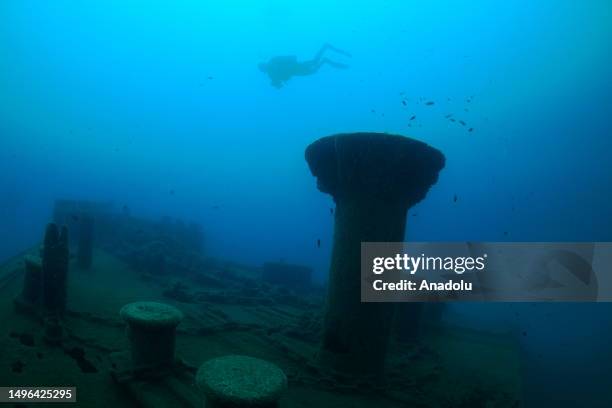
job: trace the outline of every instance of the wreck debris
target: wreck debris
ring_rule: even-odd
[[[262,280],[267,283],[302,290],[310,288],[312,283],[311,281],[312,269],[308,267],[304,266],[289,264],[282,262],[268,262],[263,264],[262,273]]]

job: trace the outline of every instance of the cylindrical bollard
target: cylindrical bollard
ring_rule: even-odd
[[[376,376],[383,371],[387,344],[393,321],[394,303],[360,303],[360,251],[362,242],[402,242],[404,237],[407,210],[413,205],[422,200],[431,186],[437,181],[439,171],[444,167],[445,157],[437,150],[421,142],[401,136],[372,133],[355,133],[324,137],[307,147],[305,156],[311,171],[316,178],[319,190],[332,195],[336,203],[333,249],[329,276],[327,304],[324,325],[323,341],[317,358],[319,364],[352,376]]]
[[[47,312],[60,315],[64,312],[66,305],[66,298],[68,267],[69,258],[68,239],[68,231],[66,227],[59,229],[56,224],[51,223],[47,227],[45,235],[42,257],[43,304]]]
[[[196,377],[196,384],[205,396],[205,408],[275,408],[279,406],[279,399],[287,387],[287,379],[283,371],[275,365],[267,361],[251,357],[235,355],[231,355],[213,359],[206,362],[199,368]]]
[[[183,314],[173,306],[155,302],[137,302],[126,305],[121,309],[120,314],[127,324],[127,333],[131,344],[132,364],[134,371],[173,365],[175,358],[175,332],[177,326],[183,318]]]

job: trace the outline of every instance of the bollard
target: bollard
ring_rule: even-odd
[[[275,365],[264,360],[245,356],[231,355],[213,359],[206,362],[199,368],[196,377],[196,383],[198,387],[204,394],[206,408],[275,408],[279,406],[279,399],[287,387],[287,379],[283,371]]]
[[[131,344],[132,366],[134,371],[171,366],[175,361],[175,334],[177,326],[183,318],[183,314],[173,306],[155,302],[137,302],[126,305],[121,309],[120,314],[127,324],[127,333]]]

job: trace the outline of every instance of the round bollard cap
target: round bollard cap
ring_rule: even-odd
[[[308,146],[305,152],[305,157],[311,171],[316,178],[319,190],[336,198],[349,197],[377,198],[388,201],[398,199],[410,206],[422,200],[431,186],[437,182],[438,174],[445,164],[445,157],[440,151],[422,142],[404,136],[381,133],[371,133],[363,132],[332,135],[319,139]]]
[[[210,360],[204,363],[198,370],[196,380],[198,387],[203,391],[207,398],[224,406],[254,407],[272,405],[278,400],[281,394],[287,387],[287,378],[282,370],[272,363],[259,359],[245,356],[231,355]]]
[[[178,325],[184,316],[181,311],[174,307],[163,303],[144,301],[146,302],[135,302],[124,306],[120,312],[121,317],[129,324],[145,328],[154,329],[172,328]]]

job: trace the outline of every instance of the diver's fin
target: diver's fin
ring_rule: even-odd
[[[352,57],[352,55],[348,52],[333,46],[331,44],[327,43],[326,42],[325,47],[335,52],[343,55],[348,57]]]
[[[349,65],[332,61],[326,58],[325,58],[322,62],[330,65],[336,68],[341,69],[345,69],[349,68]]]

